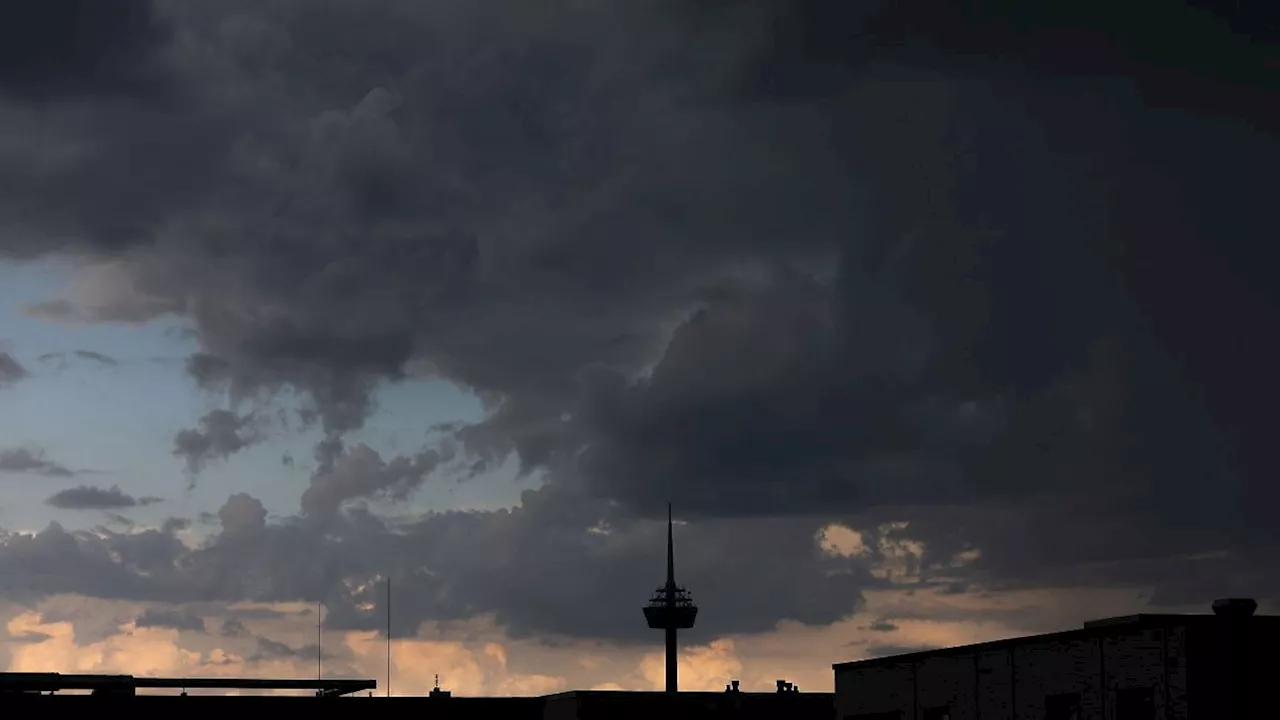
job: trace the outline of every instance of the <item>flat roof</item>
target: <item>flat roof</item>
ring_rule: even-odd
[[[941,657],[1008,648],[1035,642],[1061,641],[1091,637],[1105,637],[1125,630],[1163,628],[1180,625],[1199,624],[1220,618],[1212,614],[1137,614],[1087,621],[1082,627],[1056,632],[1007,638],[991,641],[836,663],[831,666],[835,670],[885,665],[922,660],[932,657]],[[1280,625],[1280,616],[1264,616],[1250,616],[1249,621]]]
[[[140,677],[128,675],[71,674],[48,673],[0,672],[0,690],[17,691],[105,690],[116,689],[253,689],[276,690],[317,690],[343,694],[376,689],[377,683],[371,679],[275,679],[253,678],[175,678]]]

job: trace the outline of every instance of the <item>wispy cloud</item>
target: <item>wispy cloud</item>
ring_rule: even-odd
[[[32,447],[19,447],[15,448],[0,449],[0,473],[23,473],[40,475],[50,477],[70,477],[77,474],[77,472],[47,457],[43,449]]]
[[[90,486],[79,486],[57,492],[46,500],[46,504],[59,509],[74,510],[115,510],[150,505],[162,500],[151,496],[136,498],[121,491],[119,487],[102,488]]]
[[[61,369],[65,369],[70,366],[72,360],[81,360],[93,363],[103,367],[113,367],[118,365],[119,361],[112,357],[95,351],[79,349],[68,352],[51,352],[40,355],[37,360],[43,364]]]
[[[141,628],[152,627],[203,632],[205,628],[203,619],[198,615],[186,609],[147,608],[136,620],[136,625]]]

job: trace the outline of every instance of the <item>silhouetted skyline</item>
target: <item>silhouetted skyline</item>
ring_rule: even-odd
[[[1264,615],[1280,603],[1277,428],[1280,302],[1273,189],[1280,186],[1278,3],[1258,0],[848,0],[425,2],[421,0],[47,0],[7,4],[0,18],[0,669],[311,678],[319,655],[325,673],[393,681],[395,692],[428,692],[436,672],[458,695],[666,688],[668,653],[637,613],[661,565],[663,504],[681,508],[680,576],[697,593],[697,626],[678,631],[679,690],[771,690],[780,676],[808,690],[831,689],[826,662],[1073,626],[1093,615],[1184,612],[1223,596],[1256,598]],[[381,590],[387,576],[396,586],[389,630]]]

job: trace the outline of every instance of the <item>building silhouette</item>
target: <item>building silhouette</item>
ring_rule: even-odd
[[[1249,599],[1227,599],[1214,602],[1212,614],[1145,614],[1091,621],[1074,630],[844,663],[834,665],[836,717],[843,720],[1223,720],[1248,717],[1276,717],[1275,709],[1262,704],[1280,665],[1276,652],[1280,634],[1280,616],[1254,616],[1258,603]]]
[[[665,690],[669,693],[678,692],[678,630],[693,628],[698,609],[687,590],[676,585],[674,569],[673,525],[671,506],[668,502],[667,565],[666,582],[655,593],[643,611],[649,628],[665,630]]]

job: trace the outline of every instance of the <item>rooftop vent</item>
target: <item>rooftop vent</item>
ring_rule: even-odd
[[[1224,598],[1213,601],[1212,608],[1215,615],[1226,618],[1245,618],[1253,616],[1259,604],[1253,599],[1245,598]]]

